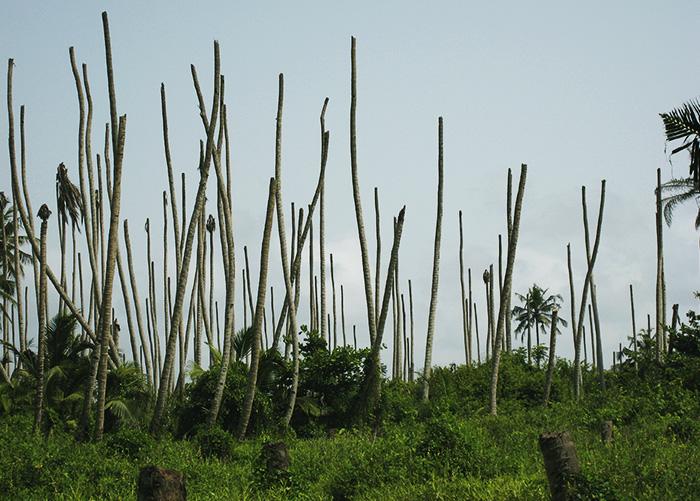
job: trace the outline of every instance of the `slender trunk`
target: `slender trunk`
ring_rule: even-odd
[[[632,331],[632,335],[633,351],[635,355],[635,360],[634,364],[635,366],[635,370],[637,370],[638,366],[636,357],[637,353],[637,335],[635,314],[634,299],[633,292],[633,288],[632,284],[629,285],[630,295],[631,315]]]
[[[315,323],[316,314],[314,296],[314,281],[313,279],[314,275],[313,240],[313,227],[311,215],[311,211],[309,209],[309,216],[306,221],[310,223],[309,250],[309,303],[310,319],[309,323],[312,331],[317,331],[318,327]]]
[[[555,354],[557,330],[556,326],[558,319],[558,309],[553,309],[551,316],[551,324],[550,341],[548,361],[544,395],[544,406],[548,405],[550,396],[555,363]]]
[[[211,118],[207,132],[207,144],[205,158],[200,170],[200,179],[192,215],[190,219],[183,252],[182,266],[178,277],[173,312],[173,320],[166,341],[166,350],[162,375],[155,408],[150,427],[152,434],[159,434],[166,404],[169,373],[174,362],[175,353],[177,348],[177,334],[184,302],[184,297],[187,280],[186,273],[189,269],[193,242],[197,223],[205,203],[206,188],[213,149],[214,135],[218,116],[220,81],[220,63],[218,42],[214,42],[214,92]]]
[[[479,333],[478,322],[478,318],[476,302],[472,303],[473,311],[474,323],[476,340],[477,356],[477,364],[479,365],[481,364],[480,349]]]
[[[570,314],[571,318],[572,338],[574,344],[576,343],[577,331],[577,325],[575,307],[576,303],[573,276],[572,266],[571,249],[570,243],[567,243],[567,260],[568,274],[570,297]]]
[[[472,279],[471,268],[468,268],[467,280],[468,284],[468,300],[467,309],[468,331],[468,349],[467,364],[471,366],[473,359],[473,332],[472,325],[473,321],[472,304],[473,300],[472,291]]]
[[[463,251],[464,244],[463,235],[463,229],[462,212],[460,209],[459,214],[459,259],[460,279],[461,301],[463,336],[466,364],[469,365],[469,354],[467,320],[467,316],[465,292],[464,274]]]
[[[662,213],[661,190],[661,169],[657,168],[657,186],[655,191],[656,219],[655,223],[656,235],[656,256],[657,260],[655,301],[656,327],[657,338],[656,347],[656,358],[657,362],[661,362],[661,356],[665,351],[665,335],[663,293],[664,288],[663,279],[663,236]]]
[[[512,171],[509,167],[508,171],[507,182],[507,201],[506,205],[507,213],[507,245],[509,248],[513,224],[512,203]],[[511,302],[512,297],[510,295],[506,297],[506,316],[505,320],[506,336],[506,344],[509,351],[512,349],[511,310]]]
[[[331,252],[330,258],[332,298],[332,317],[333,321],[332,324],[333,338],[334,348],[338,348],[337,329],[337,319],[336,296],[336,292],[334,274],[334,270],[333,255]]]
[[[443,203],[443,117],[438,117],[438,176],[437,199],[437,211],[435,231],[432,275],[431,290],[431,296],[428,317],[425,358],[423,375],[422,396],[423,401],[427,401],[429,397],[429,383],[431,374],[433,343],[437,310],[437,300],[439,281],[440,252]]]
[[[343,347],[347,346],[346,332],[345,325],[345,320],[344,297],[344,288],[342,284],[341,284],[340,288],[341,294],[341,327],[343,339]]]
[[[361,255],[368,322],[368,330],[371,344],[374,344],[377,331],[376,313],[374,306],[370,265],[364,226],[359,182],[357,160],[356,112],[357,102],[356,65],[356,39],[352,36],[351,41],[351,94],[350,117],[350,140],[351,172],[355,212]]]
[[[414,361],[414,324],[413,305],[412,282],[411,280],[408,281],[409,289],[409,307],[410,329],[410,350],[409,373],[409,379],[412,383],[414,379],[414,372],[415,368]]]
[[[17,318],[19,342],[20,346],[20,351],[26,350],[26,341],[25,318],[23,306],[22,289],[22,276],[20,264],[19,224],[17,210],[17,202],[13,198],[13,238],[15,291],[17,307]]]
[[[587,244],[587,272],[585,277],[578,318],[576,340],[574,350],[574,369],[576,374],[574,384],[574,392],[576,399],[580,399],[580,347],[585,310],[589,288],[591,288],[591,298],[593,302],[595,291],[595,287],[592,282],[593,270],[600,242],[605,196],[605,180],[602,180],[599,212],[593,249],[591,253],[588,252],[589,247]],[[604,388],[603,370],[602,345],[599,335],[596,340],[596,349],[599,380],[602,388]],[[585,241],[588,242],[588,225],[587,210],[585,192],[585,187],[582,187],[582,204],[583,212]],[[593,303],[593,308],[594,314],[596,309],[596,303]]]
[[[375,289],[374,293],[375,303],[375,312],[379,310],[380,287],[381,265],[381,242],[380,219],[380,210],[378,192],[378,188],[375,186],[374,191],[375,224],[376,240],[376,249],[375,272]]]
[[[596,356],[597,352],[595,340],[595,331],[593,323],[593,316],[591,304],[589,302],[588,307],[589,326],[591,343],[591,352],[592,366],[595,370],[597,366],[596,360]]]
[[[320,328],[321,336],[330,340],[329,326],[327,322],[327,309],[326,268],[325,230],[325,182],[321,187],[320,200],[319,223],[319,249],[320,271],[320,310],[321,324]],[[333,348],[329,340],[329,349]]]
[[[47,250],[46,246],[47,230],[47,221],[51,213],[46,204],[41,206],[38,214],[42,222],[40,230],[40,290],[39,294],[40,298],[38,323],[39,323],[37,362],[37,375],[35,399],[34,426],[34,431],[41,431],[43,422],[43,413],[45,397],[45,371],[46,345],[47,315],[47,291],[46,268]]]
[[[140,297],[138,291],[136,278],[134,270],[131,246],[128,227],[128,221],[124,219],[123,228],[127,258],[127,263],[132,293],[135,309],[137,326],[141,343],[146,354],[151,352],[150,342],[143,326],[143,317],[141,309]],[[155,385],[155,381],[151,359],[145,354],[144,359],[146,370],[147,379]]]
[[[256,308],[253,321],[254,337],[247,380],[245,397],[242,405],[240,419],[238,423],[236,435],[241,442],[245,437],[252,409],[256,388],[259,361],[260,357],[260,341],[262,333],[262,323],[267,281],[269,250],[275,206],[275,198],[277,189],[275,178],[271,178],[270,181],[265,223],[262,240]]]
[[[513,217],[513,225],[510,234],[507,256],[507,260],[504,281],[504,296],[500,298],[499,315],[498,324],[496,328],[496,339],[495,346],[499,348],[504,332],[504,325],[505,315],[500,314],[507,306],[506,298],[511,296],[513,271],[515,262],[515,257],[519,232],[523,198],[527,173],[527,166],[523,163],[521,170]],[[497,348],[493,354],[493,361],[491,377],[489,410],[491,415],[497,415],[497,389],[501,351]]]

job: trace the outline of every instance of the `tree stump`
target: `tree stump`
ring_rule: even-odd
[[[186,490],[183,475],[179,472],[151,465],[141,469],[139,475],[137,487],[137,501],[186,501]]]
[[[606,445],[612,443],[613,439],[613,422],[610,420],[606,420],[601,423],[600,433],[602,442]]]
[[[284,442],[270,442],[263,445],[262,455],[268,476],[276,477],[288,470],[290,463],[290,458],[287,446]]]
[[[541,434],[539,438],[539,445],[543,456],[545,468],[552,498],[552,501],[566,501],[570,499],[571,487],[570,479],[580,473],[580,464],[576,452],[574,444],[568,432],[555,432]]]

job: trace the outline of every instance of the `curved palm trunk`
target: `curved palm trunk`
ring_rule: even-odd
[[[245,437],[252,409],[256,389],[260,351],[260,343],[262,335],[262,329],[267,281],[270,242],[275,206],[275,200],[277,185],[275,178],[271,178],[270,181],[265,223],[261,248],[260,266],[255,314],[253,319],[254,339],[252,345],[249,370],[247,379],[246,392],[241,410],[241,414],[236,433],[238,440],[242,441]],[[288,276],[284,279],[287,285]]]
[[[42,221],[40,232],[40,276],[39,280],[40,286],[39,294],[40,298],[38,322],[39,322],[37,374],[34,416],[34,431],[40,431],[42,428],[44,401],[45,401],[45,372],[44,374],[46,351],[47,307],[46,255],[47,256],[46,242],[47,234],[47,222],[51,212],[45,204],[41,206],[38,215]]]
[[[381,366],[380,353],[384,328],[388,314],[389,303],[393,295],[394,281],[400,243],[404,221],[405,207],[399,212],[397,223],[394,228],[394,239],[384,288],[382,305],[376,336],[371,344],[371,351],[357,407],[358,411],[357,417],[359,421],[373,418],[378,405],[381,391]]]
[[[443,117],[438,117],[438,176],[437,199],[437,213],[435,231],[433,263],[432,275],[431,296],[429,309],[425,356],[423,376],[422,395],[422,400],[427,401],[429,397],[429,382],[431,373],[433,342],[437,309],[437,300],[439,280],[440,249],[441,237],[441,230],[443,206]]]
[[[192,215],[189,222],[184,248],[180,273],[178,277],[171,325],[166,341],[166,349],[160,385],[150,429],[153,434],[159,433],[166,404],[170,373],[174,363],[177,347],[179,325],[184,303],[184,298],[187,282],[187,273],[189,269],[193,243],[199,217],[204,207],[206,189],[214,142],[214,135],[218,118],[220,82],[220,67],[219,44],[214,42],[214,92],[211,118],[207,132],[207,143],[204,160],[200,170],[200,179]]]
[[[118,140],[115,144],[114,162],[113,189],[107,245],[105,277],[104,279],[100,317],[100,327],[98,332],[102,348],[98,373],[98,387],[97,414],[95,434],[95,440],[101,440],[104,429],[104,415],[106,399],[107,372],[108,366],[107,361],[112,325],[112,296],[115,270],[117,258],[119,219],[121,196],[121,176],[126,124],[126,117],[124,114],[119,120]]]
[[[527,166],[523,163],[521,170],[513,217],[513,225],[510,235],[508,247],[506,268],[504,280],[504,294],[500,299],[498,322],[496,329],[496,334],[495,347],[500,346],[502,338],[504,334],[504,325],[505,315],[500,314],[507,306],[507,297],[511,296],[512,284],[512,279],[516,253],[523,199],[524,195],[527,172]],[[492,358],[492,370],[491,377],[489,410],[492,415],[497,415],[497,390],[501,350],[496,349]]]
[[[375,312],[379,311],[380,307],[379,303],[380,293],[381,259],[381,242],[380,219],[380,210],[378,192],[378,188],[375,186],[374,191],[375,224],[376,240],[376,248],[375,271],[375,289],[374,293],[375,297]]]
[[[355,212],[361,255],[368,322],[368,330],[371,344],[374,343],[377,331],[371,276],[371,272],[364,226],[359,181],[357,161],[356,111],[357,105],[356,62],[356,39],[352,36],[351,41],[351,95],[350,118],[350,140],[351,172]]]
[[[571,320],[572,334],[574,343],[576,342],[577,330],[576,332],[577,324],[576,319],[575,304],[576,304],[572,269],[571,248],[570,244],[567,244],[567,261],[568,273],[570,296],[570,300],[571,308],[570,306]]]
[[[602,227],[602,223],[605,197],[605,180],[602,180],[600,202],[596,232],[593,249],[591,253],[588,252],[589,247],[587,244],[587,272],[584,280],[584,284],[579,312],[575,347],[574,352],[574,367],[576,376],[574,382],[574,392],[576,399],[580,399],[580,348],[583,326],[583,321],[589,288],[591,289],[592,301],[594,297],[595,286],[592,279],[594,265],[596,261]],[[602,349],[600,336],[596,340],[597,362],[601,387],[604,387]],[[582,187],[582,202],[584,225],[585,241],[588,242],[588,225],[587,210],[585,192],[585,187]],[[595,315],[595,302],[594,304],[594,317]]]

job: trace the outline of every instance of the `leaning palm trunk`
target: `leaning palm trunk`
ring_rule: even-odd
[[[429,383],[431,371],[433,342],[437,309],[437,301],[439,278],[440,250],[441,236],[441,229],[443,206],[443,117],[438,117],[438,177],[437,200],[437,214],[435,230],[434,249],[431,292],[428,321],[424,369],[423,373],[422,400],[427,401],[429,397]]]
[[[19,240],[19,226],[16,202],[13,200],[13,240],[14,251],[15,289],[17,308],[18,334],[20,349],[21,351],[25,350],[27,345],[25,325],[25,317],[23,305],[22,288],[22,275],[20,271],[20,254],[18,250],[20,249]]]
[[[45,396],[45,360],[46,356],[47,302],[46,261],[47,252],[46,248],[47,226],[47,222],[51,212],[45,204],[41,206],[38,214],[42,221],[40,232],[40,287],[39,296],[40,298],[38,322],[39,321],[38,351],[36,391],[35,395],[34,430],[38,431],[42,429],[43,411]]]
[[[381,242],[380,219],[380,210],[378,192],[378,188],[375,186],[374,191],[375,225],[376,239],[376,248],[375,271],[375,312],[379,311],[380,287],[381,265]]]
[[[631,314],[632,336],[633,350],[635,357],[634,362],[635,370],[638,370],[637,353],[637,336],[636,325],[635,310],[634,301],[633,288],[632,284],[629,285],[630,295]]]
[[[175,360],[177,347],[179,326],[184,303],[184,298],[195,233],[200,215],[204,207],[206,189],[213,148],[214,135],[218,118],[220,79],[220,62],[218,42],[214,42],[214,91],[211,118],[207,132],[207,144],[204,161],[200,170],[200,179],[191,218],[189,222],[183,253],[180,273],[178,277],[171,325],[166,341],[166,349],[161,378],[156,404],[150,426],[151,432],[155,434],[159,433],[166,404],[170,373]]]
[[[556,308],[552,311],[551,318],[551,324],[550,341],[548,361],[544,394],[544,406],[548,405],[550,396],[555,364],[555,355],[556,343],[557,329],[556,327],[558,319],[558,311]]]
[[[118,142],[113,143],[114,151],[114,170],[113,179],[114,183],[111,204],[110,219],[107,244],[106,265],[104,277],[100,318],[100,327],[98,331],[102,348],[98,373],[98,385],[97,416],[95,434],[95,440],[101,440],[104,429],[104,417],[106,398],[107,374],[107,356],[113,323],[112,318],[112,295],[118,248],[119,218],[121,197],[121,177],[126,124],[126,117],[124,114],[119,120]]]
[[[493,415],[497,415],[497,391],[501,350],[499,349],[504,333],[504,328],[505,314],[501,314],[507,306],[507,298],[510,297],[512,289],[512,281],[519,230],[523,198],[527,173],[527,166],[522,164],[513,217],[513,225],[509,237],[506,267],[504,281],[504,291],[503,295],[500,299],[498,322],[495,333],[496,337],[494,344],[496,348],[492,356],[492,371],[491,375],[489,411]]]
[[[292,383],[286,410],[282,422],[283,426],[288,426],[291,420],[296,401],[296,397],[299,378],[299,361],[298,328],[296,314],[296,305],[294,300],[290,267],[287,251],[287,242],[282,193],[281,161],[282,151],[282,128],[284,93],[284,76],[280,73],[278,84],[278,102],[276,122],[275,161],[275,182],[271,186],[274,195],[281,257],[286,295],[289,299],[288,306],[288,311],[291,334],[293,365]],[[323,256],[324,249],[323,245],[324,237],[323,206],[323,184],[321,190],[321,251]],[[259,287],[266,287],[262,282],[262,272]],[[325,269],[322,260],[322,270]],[[267,266],[267,258],[264,265]],[[257,298],[260,299],[260,291]]]
[[[371,344],[375,340],[377,328],[375,317],[376,313],[374,305],[370,265],[364,226],[358,173],[357,156],[356,118],[357,96],[356,73],[356,39],[352,36],[351,41],[351,95],[350,118],[350,138],[351,172],[355,212],[361,255],[368,322],[368,330]]]
[[[141,345],[144,352],[144,362],[147,378],[155,386],[156,382],[153,372],[153,367],[151,358],[149,354],[151,350],[149,341],[143,325],[143,317],[141,309],[140,297],[138,293],[136,279],[134,271],[131,246],[127,219],[123,223],[123,228],[127,258],[127,263],[133,300],[135,308],[137,326],[139,334]]]
[[[20,181],[17,167],[14,134],[14,117],[12,99],[12,79],[14,64],[13,58],[8,60],[7,85],[8,125],[8,145],[10,161],[11,179],[13,193],[20,194]],[[39,240],[35,236],[33,224],[29,215],[31,211],[31,205],[26,188],[25,172],[23,167],[22,178],[22,188],[24,193],[25,203],[19,196],[15,196],[22,225],[25,230],[33,252],[36,275],[38,277]],[[88,336],[92,342],[96,341],[95,333],[86,319],[70,298],[51,268],[47,264],[46,269],[47,278]],[[118,365],[120,361],[116,349],[111,345],[111,360],[114,365]]]
[[[223,214],[223,228],[220,228],[220,234],[225,236],[221,241],[222,254],[225,272],[226,289],[224,311],[224,340],[222,356],[222,364],[213,401],[208,418],[208,425],[212,425],[216,422],[223,397],[230,360],[232,337],[235,326],[235,246],[233,234],[232,208],[230,197],[230,191],[227,187],[229,171],[227,158],[227,177],[225,181],[221,165],[221,146],[219,146],[215,155],[213,157],[217,180],[217,188],[218,198]],[[226,110],[223,97],[224,80],[221,76],[221,85],[222,89],[221,98],[222,127],[220,127],[219,145],[221,144],[221,131],[226,129]],[[209,256],[213,255],[213,226],[209,224],[211,248]],[[210,261],[209,265],[213,267],[213,261]],[[227,148],[228,150],[228,140],[226,136]]]
[[[260,343],[262,335],[262,329],[267,281],[270,239],[274,215],[277,184],[275,178],[270,178],[266,215],[262,241],[256,307],[252,325],[254,332],[246,390],[236,434],[239,440],[244,440],[252,410],[253,402],[255,395],[260,355]],[[292,289],[286,276],[285,280],[288,290]],[[291,309],[295,307],[290,303]]]
[[[378,405],[381,391],[381,366],[380,353],[384,328],[388,314],[389,303],[393,294],[395,271],[397,265],[399,249],[405,214],[405,206],[399,212],[397,223],[394,227],[394,237],[383,295],[382,307],[377,326],[376,336],[371,344],[371,351],[363,382],[363,386],[358,401],[358,421],[364,421],[373,417]]]
[[[574,385],[574,392],[576,399],[580,399],[580,388],[581,384],[580,371],[580,347],[588,293],[590,286],[592,295],[595,286],[592,283],[593,268],[596,260],[600,241],[605,197],[605,188],[606,182],[602,179],[600,202],[594,245],[591,254],[587,253],[587,272],[584,281],[583,291],[581,297],[574,350],[574,368],[575,372]],[[601,387],[604,387],[602,349],[600,337],[596,341],[597,363]],[[585,193],[585,187],[582,187],[582,205],[584,217],[584,230],[586,243],[588,241],[588,226],[587,211]]]

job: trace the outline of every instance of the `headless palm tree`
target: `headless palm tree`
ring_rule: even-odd
[[[42,429],[44,401],[45,383],[45,376],[44,371],[45,365],[47,316],[46,311],[47,303],[46,298],[47,294],[46,273],[46,251],[47,221],[51,214],[46,204],[42,204],[38,214],[41,220],[40,239],[40,288],[39,292],[40,304],[38,305],[39,313],[39,326],[38,355],[35,406],[34,430],[37,431]]]
[[[438,119],[438,176],[437,199],[437,211],[435,231],[431,294],[428,318],[428,324],[426,342],[426,351],[423,375],[422,400],[427,401],[429,397],[429,382],[431,371],[433,342],[437,309],[437,300],[439,281],[440,247],[441,239],[441,229],[443,206],[443,120],[441,116]]]

